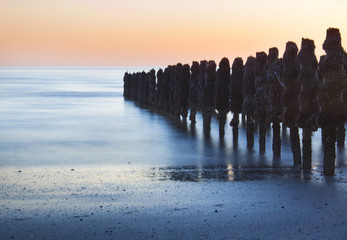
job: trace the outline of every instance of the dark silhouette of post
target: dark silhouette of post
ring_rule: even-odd
[[[176,70],[177,66],[173,65],[169,67],[170,71],[169,70],[170,76],[170,86],[169,103],[169,113],[173,114],[174,116],[175,112],[175,97],[176,75]]]
[[[215,92],[216,72],[216,63],[213,61],[209,61],[209,62],[206,69],[206,73],[204,89],[204,93],[203,114],[203,128],[206,134],[210,132],[211,120],[215,107],[214,101],[215,99]]]
[[[311,138],[312,132],[317,130],[318,128],[317,120],[318,118],[319,109],[317,97],[317,92],[319,83],[318,74],[318,63],[314,52],[315,48],[314,41],[309,39],[304,39],[303,37],[300,51],[298,55],[298,62],[300,67],[299,80],[301,87],[299,98],[299,113],[297,119],[297,123],[299,127],[303,129],[302,149],[303,169],[306,170],[310,170],[312,166],[312,153]]]
[[[131,79],[131,83],[130,86],[131,84],[130,98],[134,100],[135,102],[137,99],[137,85],[138,83],[137,78],[135,74],[131,74],[130,81]]]
[[[149,106],[153,107],[155,106],[156,94],[156,71],[153,69],[149,71],[149,89],[148,102]]]
[[[323,44],[323,48],[327,54],[323,59],[322,57],[319,65],[322,76],[322,81],[320,85],[318,97],[321,111],[320,110],[319,122],[323,132],[324,152],[324,175],[334,175],[335,169],[336,147],[335,149],[336,139],[336,127],[344,123],[346,118],[346,108],[342,96],[342,92],[346,85],[346,73],[343,66],[344,60],[344,51],[341,45],[341,38],[339,29],[333,28],[328,28],[326,38]]]
[[[269,52],[267,60],[268,61],[267,74],[267,79],[269,87],[269,116],[272,123],[273,133],[273,144],[272,142],[273,155],[278,158],[281,154],[281,137],[280,124],[282,120],[283,113],[282,94],[282,90],[284,87],[282,82],[281,77],[283,73],[283,65],[282,61],[278,57],[278,49],[275,47],[269,49]]]
[[[255,125],[254,118],[255,93],[256,92],[255,85],[255,77],[254,72],[255,62],[255,58],[251,56],[250,55],[247,59],[244,69],[243,82],[243,93],[244,99],[243,103],[242,108],[243,113],[246,115],[246,129],[247,147],[249,148],[253,148],[254,144],[254,129]]]
[[[232,113],[233,111],[233,117],[230,123],[230,127],[231,125],[233,129],[233,140],[234,146],[237,146],[238,142],[238,132],[239,118],[239,114],[242,113],[242,107],[244,98],[243,95],[243,85],[244,69],[243,62],[242,58],[238,58],[240,57],[234,59],[234,61],[232,65],[232,69],[230,85],[230,109]]]
[[[229,111],[229,96],[230,74],[230,66],[229,61],[227,58],[223,58],[220,62],[219,64],[219,68],[217,72],[216,91],[216,108],[218,112],[217,118],[219,121],[219,134],[221,138],[225,136],[225,131],[224,129],[227,116],[227,115]]]
[[[174,116],[179,119],[181,114],[181,100],[183,92],[182,93],[183,87],[183,82],[182,73],[183,65],[180,63],[175,66],[174,77],[173,76],[174,82]]]
[[[266,123],[268,107],[269,102],[268,97],[266,73],[267,61],[267,54],[264,52],[256,52],[255,71],[255,86],[256,90],[255,97],[255,114],[259,122],[259,151],[264,154],[266,145]]]
[[[286,42],[286,49],[283,56],[284,70],[282,78],[285,88],[283,103],[284,107],[284,116],[283,118],[284,124],[290,128],[291,149],[292,149],[294,165],[297,166],[301,166],[301,155],[299,134],[298,129],[296,125],[296,119],[298,114],[299,108],[299,104],[298,99],[301,87],[298,81],[298,77],[300,70],[299,65],[297,61],[297,56],[298,50],[297,45],[293,42]]]
[[[162,110],[164,105],[164,90],[163,92],[164,87],[163,74],[163,70],[161,69],[160,68],[157,72],[157,85],[156,98],[156,102],[155,107],[158,109]]]
[[[345,118],[345,122],[340,124],[339,125],[337,128],[337,145],[339,149],[344,148],[345,142],[345,136],[346,138],[345,130],[346,132],[345,125],[346,120]],[[347,118],[347,87],[345,87],[342,93],[343,100],[346,107],[345,112]],[[344,53],[344,58],[343,65],[345,70],[346,76],[347,74],[347,54],[345,51]],[[346,84],[347,86],[347,81]]]
[[[199,101],[199,63],[195,61],[192,63],[191,70],[190,87],[189,94],[189,98],[190,114],[189,118],[192,124],[194,125],[196,122],[196,115],[198,107]]]
[[[199,80],[198,89],[198,96],[199,96],[198,110],[202,112],[203,111],[204,99],[205,86],[206,72],[207,67],[208,63],[206,60],[202,60],[204,61],[200,61],[199,69],[198,82]]]
[[[168,113],[170,112],[170,102],[171,82],[171,78],[170,67],[166,67],[163,74],[163,91],[162,95],[163,107],[164,111]]]
[[[129,98],[130,97],[130,93],[131,89],[130,90],[130,85],[131,73],[130,75],[127,71],[124,75],[123,80],[123,95],[125,98]]]
[[[144,89],[143,96],[143,101],[142,99],[143,104],[148,105],[149,105],[149,93],[150,89],[151,73],[149,72],[148,71],[145,75],[144,87],[143,91]]]
[[[181,90],[181,100],[180,98],[181,116],[185,122],[188,115],[189,101],[190,79],[190,67],[188,64],[184,64],[182,68],[181,75],[180,74]]]
[[[140,73],[137,73],[136,75],[138,80],[138,84],[137,97],[138,102],[142,104],[143,102],[144,97],[142,96],[144,96],[144,92],[145,84],[146,73],[144,71]]]

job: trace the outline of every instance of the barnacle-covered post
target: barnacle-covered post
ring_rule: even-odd
[[[243,81],[244,69],[243,62],[242,58],[238,57],[233,60],[232,69],[230,85],[230,109],[232,113],[233,111],[233,117],[230,123],[230,124],[233,128],[233,139],[234,145],[237,145],[238,141],[238,132],[239,118],[239,114],[242,113],[243,98]]]
[[[323,132],[324,152],[324,175],[334,175],[336,151],[335,147],[336,141],[336,127],[344,123],[346,118],[345,105],[342,96],[342,92],[346,85],[346,73],[343,66],[344,56],[344,51],[341,45],[341,38],[339,29],[333,28],[329,28],[323,45],[326,55],[322,60],[319,65],[322,76],[322,81],[319,89],[318,98],[320,106],[320,110],[319,122]]]
[[[303,129],[302,149],[303,167],[304,170],[310,170],[312,163],[312,153],[311,138],[312,132],[318,129],[317,119],[318,119],[319,108],[317,98],[317,92],[319,83],[318,74],[318,63],[314,52],[315,48],[314,41],[309,39],[302,38],[301,49],[298,55],[298,62],[300,67],[299,80],[301,87],[299,98],[299,113],[297,119],[297,126]]]
[[[220,137],[223,137],[225,133],[224,129],[227,116],[227,115],[229,111],[229,96],[230,74],[230,66],[229,61],[227,58],[223,58],[220,62],[219,64],[219,68],[217,72],[216,91],[216,108],[218,112],[217,117],[219,121],[219,133]]]
[[[256,52],[255,71],[255,86],[256,90],[255,97],[255,114],[259,122],[259,148],[260,152],[265,152],[266,142],[266,123],[268,103],[267,81],[266,77],[267,57],[266,52]]]
[[[246,116],[246,129],[247,147],[251,149],[254,145],[254,126],[255,128],[254,115],[255,93],[256,91],[254,83],[255,81],[254,69],[255,65],[255,58],[251,56],[249,56],[246,62],[244,67],[243,84],[243,93],[244,99],[242,107],[243,114],[247,115]]]
[[[301,86],[298,81],[298,77],[300,70],[299,65],[297,61],[297,56],[298,50],[297,45],[293,42],[286,42],[286,49],[283,56],[284,70],[282,78],[283,82],[285,86],[283,102],[284,108],[284,116],[283,118],[284,124],[290,128],[291,149],[292,149],[294,164],[296,166],[301,166],[301,154],[299,134],[298,129],[296,125],[296,120],[299,110],[299,103],[298,99],[300,91]]]
[[[267,74],[267,78],[269,90],[269,116],[272,123],[273,133],[273,142],[272,144],[273,154],[275,157],[279,157],[281,153],[281,141],[280,122],[281,124],[283,114],[282,95],[283,84],[280,76],[282,75],[283,71],[283,66],[282,62],[278,57],[278,49],[275,47],[269,49],[269,52],[267,60],[268,61]]]

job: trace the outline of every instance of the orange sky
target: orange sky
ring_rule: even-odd
[[[286,41],[295,41],[300,48],[301,36],[315,40],[317,57],[324,53],[321,48],[328,27],[340,28],[344,46],[347,50],[347,1],[343,0],[223,0],[210,1],[206,0],[97,0],[0,0],[0,66],[74,66],[157,65],[166,65],[181,62],[190,64],[192,60],[211,59],[218,61],[225,56],[232,60],[240,55],[245,60],[248,55],[255,55],[255,51],[267,51],[270,47],[277,46],[282,56]]]

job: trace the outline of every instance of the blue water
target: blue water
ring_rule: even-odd
[[[233,147],[231,127],[226,125],[226,135],[223,142],[218,137],[218,122],[214,118],[210,138],[205,138],[202,129],[202,117],[198,114],[196,129],[191,129],[189,123],[175,121],[170,116],[142,107],[131,101],[125,101],[122,96],[123,88],[123,75],[126,70],[131,72],[150,69],[138,67],[54,68],[6,68],[2,67],[0,73],[0,166],[70,166],[83,165],[104,166],[108,165],[142,167],[194,167],[231,168],[254,167],[292,167],[292,159],[287,130],[287,135],[283,134],[281,159],[274,159],[272,155],[271,130],[267,136],[266,153],[262,155],[258,153],[258,139],[256,134],[254,147],[252,151],[246,148],[245,129],[240,125],[239,142],[238,147]],[[313,136],[313,166],[322,166],[322,158],[321,134],[319,130]],[[337,151],[336,165],[347,165],[346,149]]]

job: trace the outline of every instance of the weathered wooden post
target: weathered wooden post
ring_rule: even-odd
[[[219,121],[219,134],[221,138],[225,136],[225,131],[224,129],[227,116],[227,115],[229,111],[229,96],[230,74],[230,66],[229,61],[227,58],[223,58],[220,62],[219,64],[219,68],[217,72],[216,91],[216,108],[218,112],[217,118]]]
[[[284,67],[284,71],[282,79],[285,86],[284,99],[283,98],[284,112],[284,124],[290,128],[291,149],[292,149],[294,164],[296,166],[301,166],[301,155],[299,134],[298,129],[296,125],[296,120],[299,109],[299,105],[298,98],[300,91],[301,86],[298,81],[298,77],[300,70],[299,65],[297,61],[297,54],[298,50],[297,45],[293,42],[286,42],[286,49],[283,56]]]
[[[137,97],[138,102],[142,104],[143,102],[144,91],[145,83],[146,74],[143,70],[143,72],[139,73],[136,74],[138,80],[138,84]]]
[[[192,63],[191,70],[190,86],[189,95],[190,114],[189,118],[191,122],[191,123],[193,126],[196,122],[196,113],[198,108],[199,100],[199,92],[198,94],[199,88],[199,63],[195,61]]]
[[[253,148],[254,144],[254,128],[255,126],[254,117],[255,93],[256,91],[254,83],[255,81],[254,69],[255,65],[255,58],[251,56],[250,55],[247,59],[244,69],[243,84],[243,93],[244,99],[242,109],[243,112],[246,116],[246,127],[247,147],[249,148]]]
[[[238,132],[239,118],[239,114],[242,113],[242,107],[244,98],[243,95],[243,81],[244,69],[243,62],[242,58],[237,57],[239,58],[235,58],[232,67],[231,79],[230,84],[230,109],[232,113],[233,111],[233,117],[229,125],[233,127],[233,140],[234,146],[237,146],[238,142]]]
[[[211,120],[215,107],[214,101],[215,99],[215,92],[216,72],[216,63],[213,61],[209,61],[209,62],[206,69],[206,73],[204,89],[204,94],[203,115],[203,126],[205,133],[209,133],[210,131]]]
[[[189,97],[190,79],[190,67],[188,64],[184,64],[182,68],[181,75],[180,74],[181,90],[181,97],[180,102],[181,114],[184,121],[186,121],[187,116],[188,116],[189,101]]]
[[[304,170],[310,170],[312,166],[312,153],[311,138],[312,132],[318,130],[317,117],[318,119],[319,108],[317,98],[317,92],[319,83],[318,74],[318,63],[314,52],[315,48],[314,41],[309,39],[302,39],[301,49],[298,55],[298,62],[300,67],[299,80],[301,87],[299,98],[299,113],[297,119],[297,123],[299,127],[303,129],[302,149],[303,167]]]
[[[281,154],[281,137],[280,124],[282,120],[283,113],[282,96],[282,89],[283,89],[281,77],[283,72],[283,66],[282,62],[278,57],[278,49],[275,47],[269,49],[269,54],[267,59],[268,63],[267,72],[267,79],[269,87],[269,116],[272,123],[273,133],[273,144],[272,142],[273,155],[278,158]]]
[[[123,80],[123,95],[125,98],[129,98],[130,92],[130,80],[131,76],[127,71],[124,75]]]
[[[149,105],[149,98],[150,100],[149,95],[150,89],[151,73],[149,72],[147,72],[145,76],[144,86],[143,93],[143,102],[145,105]]]
[[[157,72],[157,81],[156,98],[156,102],[155,107],[158,109],[162,110],[163,108],[164,103],[163,98],[164,100],[163,95],[164,84],[163,77],[163,70],[161,69],[160,68]]]
[[[169,103],[169,112],[174,115],[175,113],[175,94],[176,76],[176,70],[177,66],[173,65],[171,66],[169,66],[170,72],[169,70],[170,76],[170,86]]]
[[[203,111],[204,101],[205,83],[206,75],[206,71],[208,63],[206,60],[202,60],[201,62],[200,60],[198,79],[199,77],[198,88],[198,96],[199,96],[198,110],[202,112]]]
[[[336,142],[336,127],[345,122],[346,117],[345,106],[342,96],[342,92],[346,85],[346,73],[343,66],[344,56],[344,51],[341,45],[341,38],[339,29],[333,28],[328,28],[326,38],[323,45],[326,55],[321,61],[319,65],[322,76],[322,82],[319,89],[318,98],[321,111],[320,110],[319,122],[323,132],[324,141],[324,175],[334,175],[335,169],[335,164],[336,150],[335,146]]]
[[[256,90],[255,97],[255,114],[259,122],[259,149],[261,153],[264,153],[266,148],[266,122],[268,107],[268,102],[267,81],[266,76],[267,56],[265,52],[256,52],[255,71],[255,86]]]
[[[136,101],[137,101],[137,97],[138,93],[137,94],[138,88],[138,82],[139,84],[138,78],[136,74],[132,74],[132,88],[131,86],[132,90],[131,95],[133,100]]]
[[[163,108],[165,112],[169,113],[170,111],[170,88],[171,82],[170,69],[171,68],[167,67],[164,69],[163,78],[163,88],[161,96],[161,101],[163,101]]]
[[[339,149],[344,148],[345,142],[345,136],[346,138],[345,130],[346,132],[345,126],[345,122],[340,124],[339,125],[337,128],[337,145]],[[345,111],[346,113],[346,118],[347,116],[347,85],[343,90],[342,96],[346,107]],[[347,54],[345,51],[344,53],[344,60],[343,65],[345,70],[346,76],[347,74]],[[347,84],[347,82],[346,81],[346,86]]]
[[[183,65],[180,63],[179,63],[175,66],[174,81],[174,116],[179,119],[181,114],[181,103],[183,84],[182,73]]]

